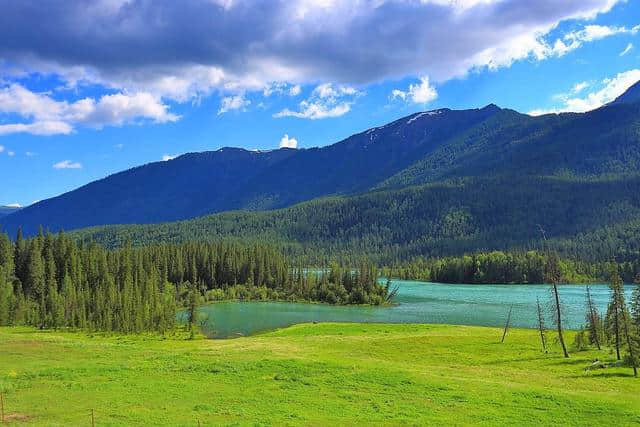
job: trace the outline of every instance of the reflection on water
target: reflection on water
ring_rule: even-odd
[[[201,311],[210,315],[206,332],[213,337],[220,338],[251,334],[299,323],[314,322],[368,322],[391,323],[439,323],[490,326],[504,326],[509,306],[513,305],[512,322],[513,327],[536,328],[536,296],[545,307],[547,327],[551,327],[550,302],[550,287],[546,285],[455,285],[396,280],[392,283],[399,285],[400,289],[393,306],[377,307],[347,306],[278,302],[223,302],[202,307]],[[565,325],[569,329],[579,329],[584,323],[586,287],[581,285],[566,285],[559,288],[563,309]],[[609,299],[609,290],[606,284],[593,284],[591,288],[593,298],[598,308],[604,313]],[[630,298],[633,286],[626,286],[627,298]]]

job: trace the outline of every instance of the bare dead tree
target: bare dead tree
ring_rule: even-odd
[[[559,342],[560,342],[565,359],[569,357],[564,340],[562,322],[562,308],[557,286],[562,281],[562,272],[561,272],[558,259],[557,254],[551,252],[548,248],[545,230],[538,223],[538,227],[542,235],[545,248],[546,248],[547,260],[544,277],[546,283],[550,283],[552,286],[552,297],[551,301],[553,310],[553,319],[557,329]]]
[[[399,290],[399,285],[396,285],[394,288],[389,291],[388,292],[386,299],[386,302],[390,302],[397,294]]]
[[[537,302],[538,327],[540,335],[543,350],[545,353],[547,352],[546,345],[545,327],[543,314],[539,299],[540,298],[536,298]]]
[[[562,320],[561,305],[558,292],[557,285],[558,284],[554,283],[552,285],[554,312],[554,316],[556,327],[557,325],[558,336],[563,352],[565,358],[569,357],[564,340],[563,333]]]
[[[501,343],[503,343],[505,339],[506,335],[507,332],[510,324],[513,305],[513,303],[510,307],[508,314],[506,323],[504,329],[502,338]]]

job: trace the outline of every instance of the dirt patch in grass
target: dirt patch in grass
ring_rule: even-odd
[[[27,422],[30,418],[30,416],[26,414],[17,412],[12,412],[14,413],[8,413],[4,414],[4,422],[8,423],[17,422]]]

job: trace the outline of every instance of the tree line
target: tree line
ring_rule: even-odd
[[[135,248],[128,244],[116,250],[107,250],[94,243],[79,243],[62,232],[56,235],[42,232],[34,238],[24,239],[19,232],[14,242],[5,234],[0,234],[0,325],[28,324],[41,328],[67,327],[129,333],[148,331],[166,332],[176,326],[176,310],[197,302],[227,299],[303,300],[341,304],[381,304],[387,302],[389,288],[378,284],[378,270],[364,262],[355,269],[343,269],[336,266],[320,272],[308,272],[299,266],[292,268],[282,253],[272,246],[261,244],[243,245],[232,242],[187,242],[179,244],[158,244]]]
[[[544,274],[551,260],[550,255],[544,252],[536,251],[500,251],[482,252],[455,257],[435,258],[417,257],[408,262],[401,263],[388,267],[383,267],[381,271],[384,276],[410,280],[419,280],[446,283],[489,284],[487,283],[506,284],[513,284],[544,283]],[[610,262],[592,262],[556,257],[559,268],[565,283],[586,283],[599,281],[606,282],[610,280]],[[632,283],[640,270],[640,257],[618,263],[618,273],[625,283]]]
[[[398,190],[384,190],[346,197],[334,197],[302,203],[285,209],[254,212],[227,212],[184,221],[159,224],[106,226],[73,231],[78,240],[95,241],[106,247],[120,247],[129,241],[142,246],[151,243],[181,242],[226,237],[245,242],[268,242],[280,247],[292,262],[325,267],[331,260],[353,265],[363,259],[382,265],[394,265],[409,261],[416,257],[437,258],[497,250],[508,251],[526,251],[540,249],[539,224],[545,228],[549,247],[565,259],[589,262],[608,262],[614,255],[618,262],[639,260],[640,253],[640,176],[590,178],[565,176],[542,177],[524,176],[462,178]]]
[[[610,262],[609,267],[611,297],[605,314],[600,313],[592,298],[590,288],[587,287],[585,310],[585,327],[575,335],[574,348],[578,351],[584,350],[591,346],[601,350],[605,347],[609,347],[615,350],[617,361],[632,367],[635,376],[637,377],[640,364],[640,272],[634,279],[635,287],[632,293],[631,301],[627,304],[622,278],[619,272],[619,266],[614,262]],[[596,365],[602,365],[599,361]]]

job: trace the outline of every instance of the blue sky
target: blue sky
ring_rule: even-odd
[[[475,108],[491,103],[533,114],[567,111],[587,111],[611,100],[640,78],[640,6],[637,1],[597,0],[521,0],[269,0],[198,0],[172,1],[112,0],[55,2],[0,0],[0,147],[0,204],[27,204],[59,194],[121,170],[187,152],[213,150],[229,145],[253,149],[275,149],[282,143],[302,148],[332,144],[350,135],[418,111],[440,108]]]

